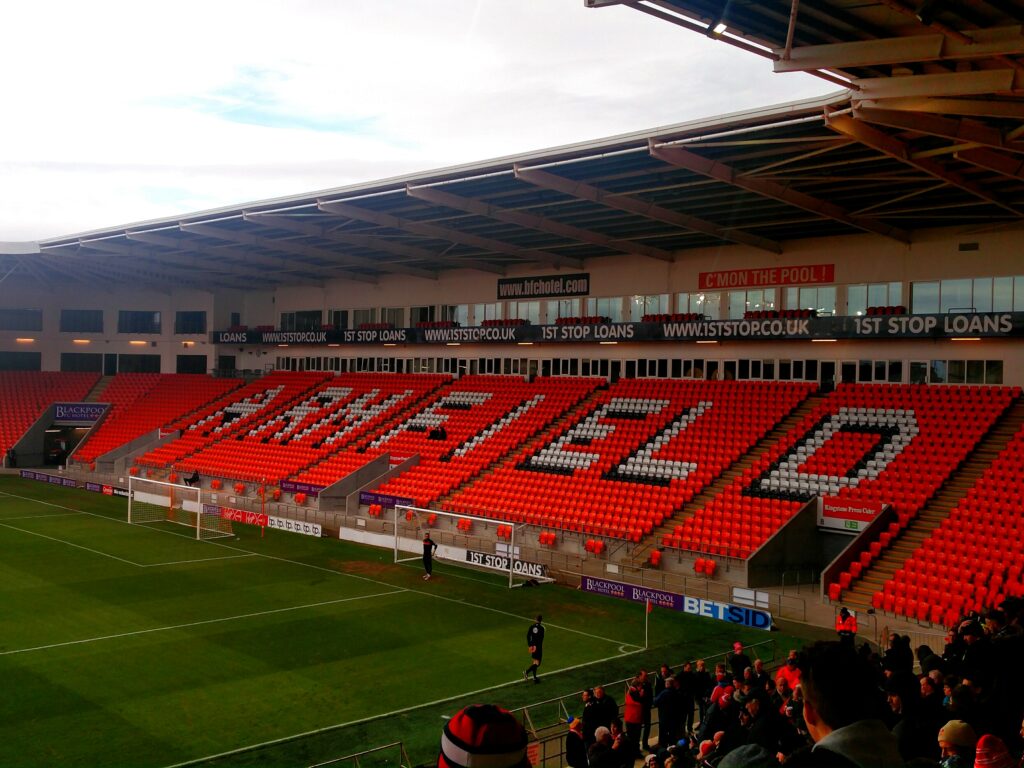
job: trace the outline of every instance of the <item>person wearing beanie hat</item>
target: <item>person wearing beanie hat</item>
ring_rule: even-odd
[[[940,730],[938,736],[938,743],[941,750],[941,757],[940,764],[941,768],[970,768],[974,763],[974,754],[977,737],[972,727],[963,720],[950,720]]]
[[[975,762],[975,768],[1015,768],[1015,762],[1002,739],[991,734],[981,736],[977,743]]]
[[[565,757],[567,765],[571,768],[588,768],[587,749],[583,739],[583,723],[581,719],[570,717],[568,723],[568,729],[565,739]]]
[[[442,732],[440,750],[437,764],[438,768],[532,768],[527,753],[527,734],[523,727],[510,712],[495,705],[470,705],[458,712],[446,724]]]

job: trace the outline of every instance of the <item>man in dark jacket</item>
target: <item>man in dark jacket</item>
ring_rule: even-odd
[[[679,690],[677,681],[675,677],[669,677],[666,681],[666,687],[654,699],[654,706],[658,708],[659,726],[658,744],[660,749],[665,749],[677,743],[680,736],[680,731],[683,714],[682,707],[683,702]]]
[[[732,678],[736,678],[743,679],[746,668],[752,666],[751,660],[743,651],[743,645],[739,640],[733,643],[733,654],[727,658],[732,674]]]

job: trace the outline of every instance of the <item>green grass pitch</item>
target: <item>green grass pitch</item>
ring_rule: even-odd
[[[126,500],[3,476],[0,480],[0,626],[0,766],[166,766],[192,764],[306,765],[402,739],[414,764],[434,759],[443,718],[467,703],[490,701],[514,708],[629,675],[639,666],[725,652],[733,640],[764,641],[767,634],[659,610],[650,617],[650,650],[644,651],[644,608],[555,586],[508,590],[500,577],[437,563],[434,581],[424,583],[416,566],[392,564],[392,552],[327,540],[234,524],[239,538],[199,543],[181,526],[126,524]],[[524,634],[536,613],[543,613],[548,630],[541,686],[521,681],[528,658]],[[793,643],[783,638],[769,653],[782,652]]]

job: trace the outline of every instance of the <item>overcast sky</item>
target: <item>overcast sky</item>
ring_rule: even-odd
[[[807,75],[772,75],[770,62],[626,8],[586,9],[582,0],[181,0],[175,3],[51,0],[4,4],[0,17],[5,32],[0,52],[4,108],[0,126],[0,241],[37,240],[257,200],[313,191],[659,126],[832,92],[836,87]]]

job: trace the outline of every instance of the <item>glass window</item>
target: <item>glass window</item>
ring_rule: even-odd
[[[558,318],[571,317],[579,317],[579,301],[576,299],[559,299],[546,301],[546,322],[554,325]]]
[[[992,278],[978,278],[973,281],[973,297],[972,306],[978,312],[992,312],[993,290],[993,282]]]
[[[929,281],[925,282],[917,282],[912,284],[912,299],[911,312],[914,314],[929,314],[939,312],[939,283],[936,281]]]
[[[947,382],[951,384],[962,384],[966,382],[966,362],[961,360],[949,360],[947,363]]]
[[[997,277],[993,279],[992,300],[992,311],[1000,312],[1009,311],[1013,311],[1014,293],[1014,277]],[[1022,282],[1020,287],[1024,288],[1024,282]]]
[[[745,312],[773,310],[776,306],[776,293],[774,288],[758,289],[746,291],[729,291],[728,296],[729,319],[742,319]]]
[[[539,324],[540,320],[540,301],[521,301],[519,302],[509,302],[509,317],[521,319],[525,320],[532,324]]]
[[[947,366],[945,360],[932,360],[931,362],[929,380],[932,383],[946,383],[947,379]]]
[[[786,289],[786,309],[808,309],[815,310],[820,315],[834,315],[836,308],[836,286],[819,286],[815,287],[790,287]]]
[[[683,293],[677,294],[676,305],[676,311],[680,313],[695,313],[703,315],[708,318],[714,320],[720,319],[722,296],[721,292],[710,292],[708,293]]]
[[[376,308],[370,308],[368,309],[355,309],[353,312],[353,319],[354,327],[358,328],[363,325],[377,323],[377,312]]]
[[[951,311],[968,311],[973,308],[972,287],[973,281],[969,279],[958,279],[956,280],[942,280],[940,288],[940,313],[947,313]]]
[[[329,323],[334,326],[335,329],[342,330],[349,328],[348,321],[349,314],[348,310],[330,310],[328,313]]]
[[[586,299],[586,314],[596,316],[607,317],[613,322],[621,322],[623,302],[621,297],[596,297]]]
[[[985,382],[985,361],[981,360],[968,360],[966,363],[966,383],[971,384],[980,384]]]
[[[492,303],[480,303],[474,304],[474,318],[473,322],[477,325],[481,325],[486,320],[493,320],[501,318],[501,307],[499,303],[496,302]]]
[[[915,384],[922,384],[927,382],[928,378],[928,364],[923,361],[912,361],[910,364],[910,383]]]
[[[851,285],[847,287],[847,314],[850,316],[865,316],[868,305],[868,286],[864,285]]]
[[[0,330],[17,331],[42,331],[42,309],[0,309]]]
[[[1003,384],[1003,361],[999,360],[985,362],[985,384]]]
[[[390,307],[386,308],[382,308],[380,312],[381,322],[389,324],[396,328],[400,328],[405,327],[405,311],[403,307]]]
[[[177,311],[175,317],[175,334],[206,334],[206,311]],[[205,374],[205,365],[203,371]]]
[[[1014,288],[1013,311],[1024,311],[1024,276],[1016,276],[1014,279]]]
[[[161,334],[161,312],[131,311],[120,310],[118,321],[118,333]]]
[[[301,331],[318,330],[322,322],[322,314],[320,310],[309,310],[307,311],[301,311],[281,313],[280,320],[280,329],[283,331]]]
[[[642,321],[643,315],[668,313],[669,299],[669,294],[658,294],[656,295],[635,295],[630,298],[630,319],[636,322]]]
[[[442,305],[440,308],[440,319],[444,321],[448,321],[456,323],[462,326],[468,325],[469,307],[468,303],[458,305]]]
[[[902,380],[902,371],[903,365],[902,361],[897,360],[888,362],[888,381],[891,383],[900,383]]]
[[[62,309],[60,317],[60,332],[90,332],[101,333],[103,329],[103,311],[98,309],[77,310],[73,309]]]

